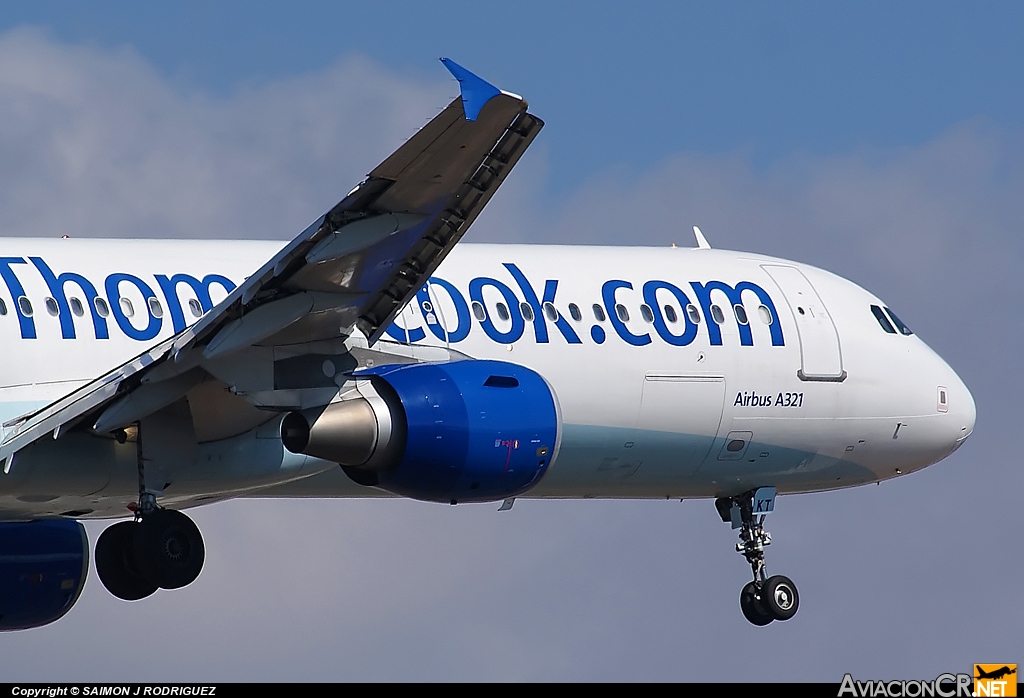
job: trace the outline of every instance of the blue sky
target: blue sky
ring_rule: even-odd
[[[855,148],[886,148],[921,145],[962,120],[981,115],[999,127],[1024,124],[1024,94],[1006,79],[1024,70],[1020,39],[1024,9],[1019,3],[904,2],[821,3],[815,2],[517,3],[514,11],[499,3],[461,2],[303,3],[187,2],[159,5],[124,1],[89,3],[6,2],[0,27],[43,26],[56,40],[115,48],[130,46],[174,83],[219,94],[326,68],[340,57],[357,52],[402,75],[423,80],[439,80],[435,58],[447,54],[499,85],[524,94],[549,123],[547,138],[554,158],[553,189],[576,185],[594,171],[620,164],[643,170],[673,152],[720,153],[741,150],[762,166],[793,153],[813,155],[843,153]]]
[[[0,638],[0,680],[703,680],[811,680],[929,678],[979,662],[1022,662],[1018,499],[1024,480],[1012,434],[1019,432],[1019,296],[1024,224],[1024,5],[1017,3],[428,3],[72,3],[7,2],[0,14],[0,236],[291,237],[321,213],[458,92],[437,58],[448,55],[501,87],[524,95],[547,125],[466,240],[662,245],[691,244],[690,225],[699,224],[714,246],[757,251],[827,267],[877,293],[962,375],[978,402],[977,432],[961,450],[935,467],[876,487],[781,499],[772,519],[769,570],[791,576],[801,588],[802,608],[795,620],[757,630],[741,619],[736,598],[748,572],[709,502],[520,502],[501,516],[490,506],[441,507],[411,502],[231,502],[194,511],[207,542],[208,564],[194,585],[131,605],[109,598],[93,575],[79,604],[60,623]]]

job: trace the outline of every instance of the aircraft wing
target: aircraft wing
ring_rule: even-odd
[[[0,457],[9,471],[15,452],[49,433],[54,438],[88,418],[98,420],[90,426],[98,433],[112,431],[170,404],[203,378],[195,369],[202,364],[249,348],[300,345],[343,337],[358,329],[373,346],[399,312],[457,243],[543,126],[543,122],[529,113],[522,97],[501,91],[448,59],[441,59],[460,83],[461,95],[376,168],[332,209],[320,217],[195,324],[47,407],[6,424],[14,430],[0,445]]]

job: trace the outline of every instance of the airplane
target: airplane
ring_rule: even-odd
[[[740,591],[741,613],[757,627],[793,618],[800,604],[793,580],[766,572],[765,548],[772,540],[764,525],[780,494],[819,492],[881,482],[937,463],[961,446],[975,427],[975,403],[965,383],[882,300],[852,282],[813,266],[762,255],[713,248],[697,227],[695,248],[457,244],[544,125],[520,96],[505,92],[446,58],[441,60],[460,84],[460,96],[290,242],[221,240],[3,239],[0,260],[0,422],[0,630],[48,625],[67,613],[82,592],[91,555],[82,519],[118,519],[98,537],[93,558],[101,584],[116,597],[130,601],[189,585],[200,575],[206,554],[201,533],[184,509],[234,498],[285,497],[403,497],[439,503],[500,502],[504,512],[519,498],[714,499],[718,515],[738,532],[737,550],[750,565],[752,579]]]
[[[976,679],[989,679],[998,680],[1016,673],[1016,668],[1010,668],[1010,666],[1005,665],[1000,668],[990,672],[986,672],[976,665]]]

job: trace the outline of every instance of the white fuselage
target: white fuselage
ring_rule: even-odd
[[[470,357],[502,360],[529,366],[547,379],[558,399],[563,426],[560,447],[548,474],[527,496],[677,498],[729,495],[770,484],[784,493],[833,489],[878,481],[920,469],[949,455],[973,430],[976,407],[968,390],[950,367],[916,336],[887,331],[870,307],[886,304],[857,285],[817,268],[757,255],[721,250],[459,244],[396,321],[377,349],[416,354],[414,347],[439,347]],[[190,324],[280,248],[277,242],[5,239],[0,257],[0,416],[5,422],[49,403]],[[181,506],[236,496],[379,496],[383,493],[351,483],[333,464],[285,452],[274,438],[274,413],[264,425],[200,445],[200,458],[166,493]],[[75,458],[73,439],[51,458],[0,473],[0,518],[22,518],[74,512],[79,516],[118,516],[137,495],[136,465],[129,444],[111,450],[109,458]]]

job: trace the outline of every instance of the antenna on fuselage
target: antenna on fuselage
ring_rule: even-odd
[[[698,226],[693,226],[693,230],[696,240],[698,249],[711,249],[711,245],[710,245]]]

